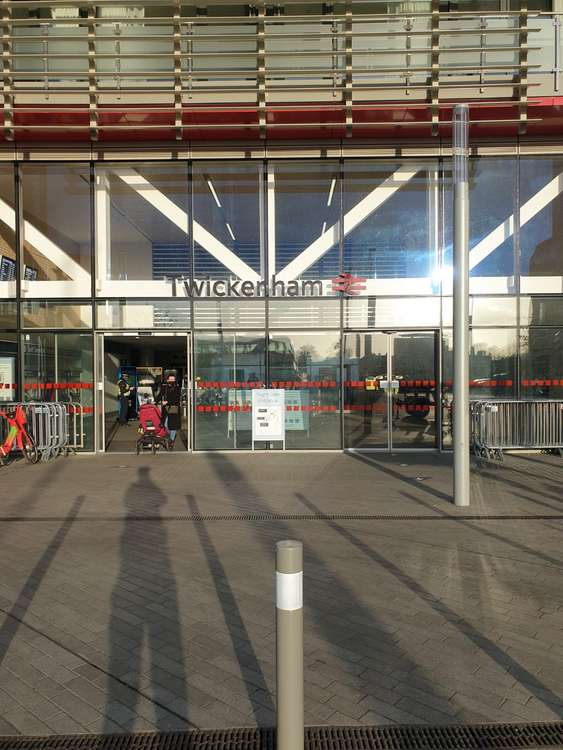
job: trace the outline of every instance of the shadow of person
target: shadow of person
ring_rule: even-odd
[[[176,583],[168,547],[168,537],[165,522],[159,518],[167,501],[166,496],[152,480],[149,467],[141,466],[135,479],[126,490],[124,497],[125,516],[119,544],[119,568],[112,594],[108,636],[110,647],[104,732],[115,732],[115,722],[128,730],[139,726],[138,714],[162,730],[185,729],[192,727],[187,718],[188,707],[182,635]],[[151,507],[151,518],[139,519],[139,508]]]

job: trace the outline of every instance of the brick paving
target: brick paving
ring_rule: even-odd
[[[472,508],[456,510],[450,502],[451,470],[448,457],[432,455],[363,456],[315,454],[74,457],[35,467],[20,465],[1,470],[0,555],[0,734],[39,734],[272,725],[274,720],[273,544],[281,538],[301,538],[305,546],[306,720],[308,724],[457,723],[488,721],[539,721],[563,718],[563,592],[561,587],[563,512],[563,460],[552,455],[509,457],[503,466],[474,467]],[[185,520],[188,515],[258,512],[289,514],[357,513],[378,515],[372,520]],[[466,519],[467,514],[496,514],[501,519]]]

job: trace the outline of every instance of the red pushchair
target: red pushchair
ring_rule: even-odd
[[[162,423],[162,416],[158,407],[151,403],[144,403],[139,410],[139,430],[140,436],[137,441],[136,448],[137,455],[144,449],[150,449],[154,455],[160,447],[168,451],[168,432],[166,428]]]

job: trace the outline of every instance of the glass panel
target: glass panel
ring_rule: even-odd
[[[526,399],[563,399],[563,328],[530,328],[521,330],[520,343],[521,371],[521,398]]]
[[[6,302],[0,301],[0,329],[5,328],[16,328],[17,324],[17,306],[16,302]]]
[[[195,448],[199,450],[228,449],[248,449],[252,447],[251,403],[253,389],[264,385],[266,378],[266,339],[264,333],[232,333],[197,334],[194,339],[195,426]]]
[[[269,327],[276,328],[292,326],[296,327],[313,329],[322,328],[333,328],[340,327],[340,301],[332,299],[326,300],[276,300],[270,297],[269,304]]]
[[[437,434],[435,348],[435,334],[431,332],[394,333],[393,342],[391,389],[392,397],[392,448],[436,448]]]
[[[0,401],[8,402],[17,400],[17,334],[4,332],[0,331]]]
[[[515,382],[517,349],[517,334],[515,329],[503,329],[485,328],[470,330],[470,399],[475,400],[502,398],[515,398],[516,394]],[[453,337],[451,329],[443,329],[443,377],[442,390],[443,444],[451,447],[451,418],[453,395]]]
[[[83,415],[83,423],[78,422],[82,446],[86,450],[92,450],[93,444],[93,367],[92,334],[34,332],[24,334],[22,338],[23,344],[24,371],[23,375],[24,387],[24,399],[28,401],[69,402],[80,405],[80,411]]]
[[[90,174],[88,165],[62,164],[23,164],[21,168],[24,223],[22,283],[22,295],[30,297],[83,297],[91,295],[91,231]]]
[[[97,274],[97,295],[102,296],[158,297],[187,296],[184,280],[190,276],[190,264],[188,234],[188,193],[187,164],[182,162],[174,163],[145,163],[105,165],[96,168],[95,191]]]
[[[194,302],[194,327],[201,329],[226,329],[265,328],[265,300],[228,301],[212,300]]]
[[[269,343],[269,367],[270,387],[285,389],[286,417],[286,449],[337,449],[341,446],[339,409],[340,376],[340,336],[339,332],[309,333],[285,333],[271,335]]]
[[[14,175],[12,165],[2,164],[0,168],[0,299],[14,297],[16,296],[16,252],[14,198]]]
[[[344,447],[388,448],[388,397],[387,388],[383,385],[388,379],[387,355],[388,339],[387,334],[373,333],[351,333],[344,336],[344,357],[343,368],[344,390]]]
[[[261,214],[260,207],[261,163],[255,162],[200,163],[196,161],[193,166],[194,252],[194,269],[195,279],[226,279],[234,277],[251,280],[261,277]]]
[[[520,297],[520,323],[522,326],[533,325],[563,325],[563,297]]]
[[[331,279],[340,272],[339,250],[341,201],[340,188],[340,165],[336,162],[311,161],[310,163],[270,163],[268,179],[268,252],[270,275],[275,271],[285,281],[300,278]]]
[[[521,203],[526,205],[526,213],[532,217],[523,224],[520,231],[521,267],[522,276],[538,277],[563,276],[563,196],[559,187],[563,178],[563,157],[542,158],[535,157],[520,159]],[[549,292],[555,290],[544,286],[538,278],[531,286],[532,281],[524,283],[525,291],[536,292]],[[556,290],[561,292],[561,283]]]
[[[511,326],[515,326],[517,322],[517,301],[516,297],[474,297],[469,298],[469,315],[470,325],[477,326],[500,326],[504,325]],[[442,299],[443,321],[443,325],[448,326],[453,326],[453,301],[452,297],[445,297]]]
[[[440,298],[401,298],[397,299],[382,297],[367,297],[359,299],[348,299],[344,300],[345,310],[344,325],[349,328],[398,327],[438,327],[440,323]]]
[[[97,328],[132,329],[185,329],[191,326],[191,308],[188,300],[155,300],[151,302],[136,300],[108,300],[97,303]]]
[[[396,294],[425,293],[429,294],[440,290],[431,284],[439,262],[438,223],[438,166],[436,162],[392,163],[379,161],[361,162],[351,161],[345,163],[344,196],[344,271],[367,279],[365,295],[376,292]]]
[[[499,277],[512,277],[514,273],[514,240],[511,232],[505,240],[503,232],[499,240],[492,232],[511,218],[515,210],[516,182],[516,158],[473,158],[469,160],[470,214],[470,257],[471,277],[485,277],[484,281],[472,281],[471,289],[474,293],[487,292],[509,291],[510,279],[506,278],[499,288],[499,282],[491,281],[488,288],[486,278]],[[448,176],[445,197],[445,209],[444,268],[442,274],[445,291],[451,294],[453,254],[453,200],[450,168],[448,168]]]
[[[42,301],[40,302],[31,301],[22,303],[22,326],[28,328],[92,328],[92,307],[90,303],[79,304]]]

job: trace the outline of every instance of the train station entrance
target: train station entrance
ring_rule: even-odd
[[[139,409],[148,402],[161,409],[163,384],[172,373],[181,388],[181,424],[174,447],[174,451],[243,450],[281,450],[283,444],[253,441],[253,391],[263,389],[283,390],[285,450],[330,450],[353,449],[381,451],[439,449],[441,429],[444,418],[440,384],[439,332],[435,330],[399,331],[247,331],[143,332],[97,333],[97,451],[133,453],[143,427]]]
[[[189,368],[189,335],[185,333],[129,333],[98,334],[98,376],[97,381],[98,451],[126,453],[140,452],[155,445],[162,450],[186,451],[190,449]],[[166,383],[171,377],[175,380],[180,396],[178,407],[179,425],[173,444],[164,424],[166,415]],[[162,440],[143,443],[140,439],[147,425],[147,418],[150,431],[154,428]],[[153,410],[146,418],[147,406]]]
[[[343,365],[344,401],[343,410],[344,444],[346,448],[355,448],[381,450],[438,448],[440,409],[438,403],[438,333],[434,331],[401,332],[352,332],[344,334],[343,353]]]

